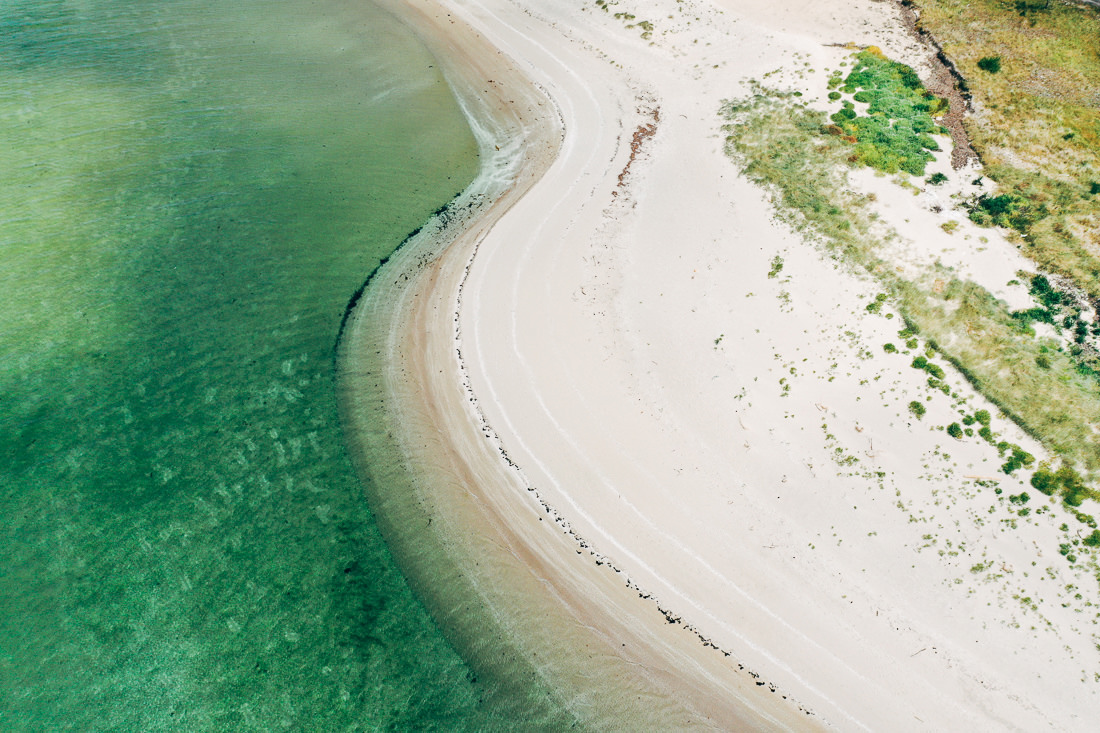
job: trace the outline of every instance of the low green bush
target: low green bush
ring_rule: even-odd
[[[871,313],[878,313],[888,297],[885,293],[881,293],[876,296],[874,300],[866,306],[866,310]]]
[[[1001,68],[1001,58],[998,56],[991,56],[979,59],[977,63],[978,68],[989,73],[994,74],[999,72]]]
[[[1001,470],[1005,473],[1010,475],[1020,468],[1028,467],[1034,463],[1034,456],[1015,445],[1010,445],[1011,454],[1006,462],[1002,465]]]
[[[995,196],[979,195],[967,203],[968,217],[979,226],[999,226],[1016,230],[1025,235],[1029,234],[1034,226],[1049,215],[1050,211],[1046,201],[1036,201],[1031,197],[1015,193],[1005,193]]]
[[[856,55],[856,65],[844,81],[843,91],[854,94],[854,100],[868,105],[867,114],[859,116],[851,102],[845,101],[843,108],[832,115],[831,119],[843,139],[856,147],[848,160],[889,173],[904,171],[919,176],[924,174],[925,166],[934,159],[930,152],[941,149],[930,134],[942,131],[933,118],[947,111],[947,103],[925,90],[913,68],[887,59],[876,47],[870,47]]]
[[[942,380],[945,376],[943,369],[937,365],[931,362],[924,356],[915,357],[911,365],[914,368],[922,370],[926,372],[933,378],[937,380]]]
[[[1071,466],[1064,464],[1056,470],[1051,470],[1049,466],[1043,464],[1033,474],[1030,480],[1031,485],[1048,496],[1061,495],[1065,503],[1072,507],[1079,507],[1086,498],[1100,499],[1096,492],[1087,487],[1082,476]],[[1091,516],[1079,514],[1078,518],[1085,517],[1092,520]]]

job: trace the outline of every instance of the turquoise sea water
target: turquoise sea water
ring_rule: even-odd
[[[475,143],[431,59],[398,23],[360,0],[236,0],[4,0],[0,5],[0,565],[0,728],[7,730],[372,730],[477,729],[501,726],[479,701],[485,693],[409,591],[379,537],[343,447],[332,382],[333,346],[345,304],[379,259],[473,178],[477,166]]]

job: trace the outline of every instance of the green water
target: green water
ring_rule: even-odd
[[[0,0],[0,558],[0,728],[7,730],[369,730],[478,729],[500,725],[479,701],[484,692],[409,591],[380,538],[342,445],[332,382],[333,346],[345,304],[378,260],[472,179],[477,166],[475,143],[430,57],[392,19],[361,1]]]

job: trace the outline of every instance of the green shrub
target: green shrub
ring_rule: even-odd
[[[930,152],[940,148],[930,134],[940,130],[933,117],[946,111],[947,104],[923,88],[915,72],[908,66],[889,60],[877,48],[871,47],[856,55],[856,65],[844,81],[843,91],[854,95],[854,100],[868,104],[867,115],[858,115],[851,102],[845,101],[842,109],[830,116],[844,139],[856,147],[848,160],[889,173],[905,171],[913,175],[923,175],[926,164],[934,159]]]
[[[1086,498],[1100,498],[1086,486],[1083,477],[1072,467],[1064,464],[1055,471],[1050,470],[1049,466],[1043,465],[1033,473],[1030,482],[1032,486],[1047,495],[1061,494],[1064,502],[1071,507],[1079,507]],[[1077,513],[1078,519],[1091,526],[1095,523],[1094,518],[1088,515]]]
[[[982,409],[974,412],[974,419],[981,424],[988,427],[991,423],[991,415],[986,409]]]
[[[977,63],[978,68],[989,73],[994,74],[999,72],[1001,68],[1001,58],[998,56],[991,56],[979,59]]]
[[[879,312],[882,306],[886,301],[888,296],[883,293],[879,293],[873,301],[866,306],[866,310],[871,313],[875,313]]]
[[[1058,481],[1053,473],[1043,468],[1040,468],[1035,471],[1030,480],[1031,486],[1036,489],[1049,496],[1054,494],[1058,488]]]
[[[1049,10],[1050,6],[1050,0],[1016,0],[1014,4],[1014,8],[1021,17],[1027,17],[1031,14]]]
[[[920,420],[926,413],[926,408],[921,402],[914,400],[909,403],[908,407],[910,412]]]
[[[922,356],[916,356],[911,365],[913,368],[920,369],[928,373],[933,379],[942,380],[945,376],[943,369],[937,365],[928,361],[926,357]],[[939,385],[933,385],[935,388]]]
[[[1010,475],[1020,468],[1029,466],[1034,463],[1034,457],[1029,453],[1023,450],[1018,446],[1010,444],[1011,454],[1007,461],[1002,465],[1001,470],[1005,473]]]
[[[1013,229],[1029,237],[1035,231],[1052,247],[1054,243],[1050,237],[1051,233],[1065,228],[1065,218],[1060,216],[1044,227],[1036,227],[1039,223],[1068,206],[1070,202],[1081,202],[1080,188],[1068,182],[1023,175],[1012,179],[1003,177],[1000,182],[1002,193],[996,196],[980,195],[965,203],[971,219],[982,226],[996,225]],[[1045,269],[1064,272],[1064,268],[1047,256],[1036,260]],[[1062,245],[1061,254],[1069,257],[1072,253]]]
[[[898,351],[896,346],[892,343],[887,343],[883,345],[883,350],[887,353],[895,353]]]
[[[833,114],[830,119],[841,128],[842,132],[845,129],[846,123],[856,119],[857,115],[853,107],[846,106]]]
[[[1031,278],[1029,292],[1040,304],[1027,310],[1014,311],[1009,315],[1025,334],[1032,330],[1029,325],[1034,322],[1041,322],[1069,330],[1075,343],[1081,346],[1087,345],[1090,335],[1100,336],[1100,328],[1085,319],[1074,295],[1052,286],[1048,279],[1041,274]],[[1090,348],[1071,349],[1069,355],[1077,372],[1100,382],[1100,358],[1096,355],[1094,343]],[[1054,365],[1048,353],[1047,347],[1043,346],[1035,357],[1035,363],[1040,369],[1051,370]]]
[[[1032,308],[1027,310],[1013,311],[1010,315],[1012,318],[1025,323],[1032,322],[1043,322],[1053,325],[1053,318],[1048,310],[1043,308]]]
[[[963,432],[962,428],[959,423],[954,422],[947,426],[946,431],[952,438],[959,439],[963,438]]]
[[[931,185],[940,185],[948,181],[948,176],[947,176],[941,172],[935,172],[926,180]]]

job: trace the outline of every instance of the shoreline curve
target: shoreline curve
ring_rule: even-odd
[[[597,729],[629,729],[642,722],[673,728],[768,730],[816,727],[811,715],[703,640],[608,564],[576,562],[586,543],[552,520],[549,505],[531,500],[531,489],[500,447],[486,440],[488,427],[463,377],[459,328],[460,292],[483,236],[558,158],[559,146],[572,144],[552,101],[474,30],[438,4],[402,4],[389,0],[382,5],[407,21],[442,63],[483,151],[483,169],[475,183],[382,266],[349,317],[338,360],[344,425],[357,467],[368,485],[372,507],[404,573],[465,658],[503,687],[497,704],[547,695],[557,701],[538,714],[548,730],[561,727],[561,712]],[[394,466],[394,447],[403,455]]]
[[[889,57],[926,71],[932,51],[906,27],[894,2],[859,0],[840,6],[796,0],[631,0],[630,7],[500,0],[386,0],[415,24],[443,64],[481,142],[484,161],[499,161],[497,189],[461,199],[444,213],[440,237],[425,232],[381,272],[351,322],[340,362],[345,424],[363,475],[390,472],[367,490],[398,562],[457,648],[488,678],[512,685],[498,700],[531,701],[548,730],[574,720],[594,728],[839,729],[850,730],[1086,730],[1100,698],[1091,676],[1098,636],[1077,620],[1096,600],[1070,591],[1083,575],[1041,552],[1060,541],[1056,519],[999,517],[989,478],[1002,460],[985,441],[945,441],[942,425],[988,403],[960,379],[947,399],[883,346],[903,337],[892,312],[866,306],[876,286],[808,242],[726,156],[721,101],[753,94],[753,79],[802,95],[799,102],[828,113],[828,77],[851,67],[853,48],[875,45]],[[851,171],[847,182],[873,204],[898,267],[950,262],[999,293],[1022,264],[1011,243],[993,237],[986,248],[961,245],[944,226],[949,193]],[[1001,476],[997,493],[1023,492],[1026,478]],[[944,149],[935,165],[965,187]],[[925,421],[909,419],[912,399],[928,402]],[[1038,453],[1010,424],[1003,435]]]

